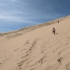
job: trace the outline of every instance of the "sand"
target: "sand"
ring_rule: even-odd
[[[68,17],[65,17],[55,20],[39,25],[35,26],[28,27],[24,29],[24,28],[17,31],[14,31],[6,33],[0,33],[0,70],[70,70],[70,16],[66,16]],[[52,29],[54,26],[56,30],[56,35],[52,34]],[[57,22],[58,20],[59,22],[59,23]]]

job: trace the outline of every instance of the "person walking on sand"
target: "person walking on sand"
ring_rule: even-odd
[[[54,35],[56,31],[54,27],[53,27],[52,32]]]
[[[58,22],[59,24],[59,21]]]

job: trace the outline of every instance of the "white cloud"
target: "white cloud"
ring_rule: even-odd
[[[8,5],[4,3],[0,3],[0,6],[6,6]]]
[[[23,25],[28,24],[32,24],[32,25],[36,23],[36,24],[39,23],[43,23],[40,21],[46,20],[44,22],[51,19],[55,19],[63,14],[60,14],[55,11],[53,5],[52,7],[52,2],[51,5],[49,3],[45,4],[48,6],[42,5],[41,5],[42,3],[44,1],[42,0],[41,0],[42,2],[39,2],[40,3],[41,3],[40,5],[36,5],[34,2],[35,5],[32,4],[34,3],[30,4],[32,3],[28,1],[30,0],[26,1],[28,0],[6,0],[6,4],[5,2],[1,4],[0,5],[1,10],[0,11],[0,21],[3,21],[2,23],[0,22],[0,28],[2,24],[4,28],[6,26],[10,25],[8,26],[17,25],[16,27],[18,27],[18,25],[20,25],[25,24]],[[1,7],[2,6],[4,7]]]
[[[22,22],[31,24],[32,23],[37,23],[39,22],[34,22],[29,19],[17,16],[12,16],[0,15],[0,20],[8,21],[12,22]],[[16,24],[18,23],[14,23]]]
[[[18,0],[11,0],[12,2],[16,2]]]
[[[12,16],[0,15],[0,20],[3,19],[5,21],[10,21],[19,22],[23,22],[23,19],[20,17]]]

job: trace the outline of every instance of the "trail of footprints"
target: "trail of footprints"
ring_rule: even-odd
[[[55,67],[54,70],[59,69],[59,67],[62,65],[62,61],[64,61],[62,60],[65,57],[60,55],[62,53],[62,50],[64,50],[65,48],[63,48],[61,49],[61,46],[68,45],[70,43],[70,37],[67,37],[67,40],[65,39],[64,43],[63,41],[62,42],[59,40],[58,41],[55,40],[55,43],[54,44],[52,43],[52,47],[49,42],[43,42],[43,44],[41,45],[40,50],[41,50],[41,54],[43,54],[43,56],[37,60],[36,60],[38,56],[36,57],[33,56],[34,57],[33,60],[30,60],[31,58],[30,57],[32,56],[31,53],[33,53],[33,47],[35,50],[36,48],[34,48],[34,45],[35,47],[38,47],[38,46],[36,46],[37,45],[37,41],[35,40],[29,50],[26,52],[27,53],[27,56],[24,57],[25,59],[22,58],[24,60],[20,62],[20,63],[18,63],[18,67],[19,67],[18,70],[27,70],[27,68],[26,67],[29,67],[29,70],[38,70],[39,69],[39,67],[42,67],[43,64],[45,63],[48,64],[50,67],[48,67],[46,66],[46,68],[44,70],[52,70],[52,69],[54,67],[55,64],[51,66],[50,66],[50,64],[49,65],[50,61],[53,61],[55,59],[58,65],[58,66]],[[58,47],[55,49],[56,51],[55,52],[52,52],[52,57],[54,54],[56,55],[59,54],[60,55],[60,57],[58,58],[58,56],[55,57],[55,55],[54,58],[50,58],[49,62],[48,62],[48,57],[50,57],[51,55],[49,56],[46,55],[49,53],[49,51],[47,52],[48,49],[49,47],[49,50],[52,48],[56,48],[54,47],[56,44],[58,44]],[[65,65],[65,67],[67,70],[70,70],[70,63],[68,63]],[[60,50],[58,51],[59,48],[60,48]],[[34,52],[37,52],[37,51],[34,51]],[[28,44],[28,42],[26,44]],[[56,53],[58,51],[58,53]],[[61,53],[59,53],[60,51]],[[70,54],[70,52],[68,54]],[[34,63],[32,64],[32,62]],[[63,43],[61,44],[61,43]],[[45,49],[47,49],[45,50]],[[60,46],[60,47],[59,46]],[[68,46],[67,46],[68,47]],[[70,48],[69,48],[70,49]],[[54,50],[53,50],[54,51]],[[50,51],[51,52],[51,51]],[[56,54],[55,53],[56,53]],[[40,56],[40,55],[39,55]],[[56,57],[57,57],[57,58]],[[19,69],[20,68],[20,69]]]
[[[24,44],[21,49],[17,48],[14,50],[16,52],[20,50],[21,52],[25,51],[26,54],[22,56],[21,55],[22,62],[21,60],[18,64],[17,62],[17,66],[15,70],[28,70],[26,69],[33,70],[39,70],[40,67],[41,69],[42,70],[43,65],[46,64],[46,66],[44,66],[44,70],[52,70],[53,67],[54,69],[55,70],[59,70],[59,67],[63,65],[63,60],[66,60],[65,55],[69,55],[68,56],[66,56],[70,58],[70,52],[65,50],[68,50],[65,48],[68,48],[70,50],[69,46],[70,48],[70,43],[69,45],[70,41],[70,36],[67,37],[63,39],[65,40],[60,40],[64,38],[59,39],[55,39],[55,40],[50,42],[50,41],[45,42],[47,41],[42,41],[42,43],[38,46],[39,43],[37,42],[41,40],[37,39],[36,39],[32,42],[34,43],[30,43],[30,40],[29,40]],[[70,70],[70,62],[69,62],[68,63],[67,62],[65,66],[66,70]],[[26,46],[30,47],[28,49],[24,48],[26,49],[22,48],[25,46]],[[52,62],[56,64],[54,64],[50,63]],[[1,63],[0,63],[1,66],[3,64]],[[62,52],[67,51],[64,53]],[[67,47],[65,47],[66,44]],[[55,48],[54,49],[54,50],[51,49]],[[38,51],[39,54],[37,54]],[[49,58],[50,56],[50,60]],[[51,55],[48,55],[49,54]],[[54,67],[55,66],[57,67]]]

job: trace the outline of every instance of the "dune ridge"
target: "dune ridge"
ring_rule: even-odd
[[[38,25],[25,28],[20,29],[16,31],[5,33],[1,33],[0,36],[0,70],[70,70],[70,16],[66,16],[66,17],[61,18],[47,22],[43,24]],[[52,29],[54,26],[56,30],[56,35],[52,34]],[[59,24],[58,22],[59,20]]]
[[[70,16],[70,15],[65,17],[64,17],[54,20],[50,21],[40,24],[32,26],[27,26],[29,27],[22,28],[18,30],[9,32],[4,33],[0,33],[0,36],[9,35],[7,34],[12,34],[17,35],[15,36],[21,35],[30,31],[32,31],[38,28],[49,25],[56,23],[59,21],[61,21],[66,18],[69,18]],[[22,32],[24,33],[21,33]]]

